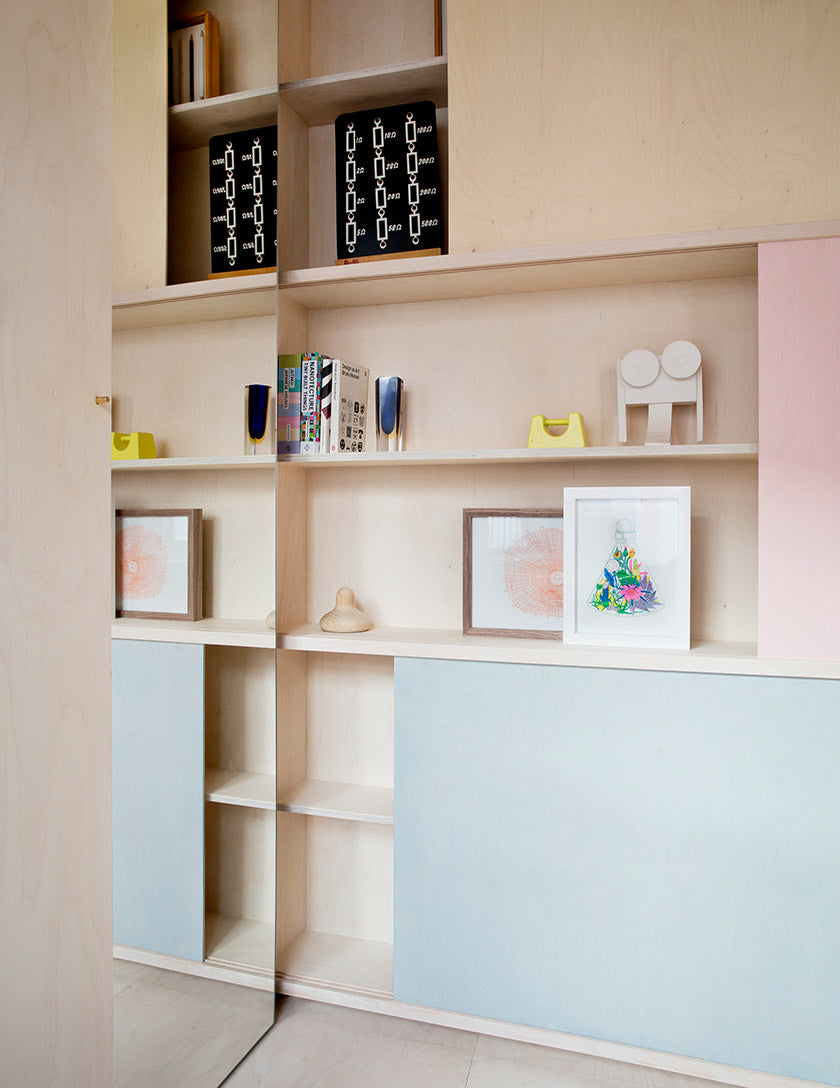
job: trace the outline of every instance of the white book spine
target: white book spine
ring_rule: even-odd
[[[333,388],[330,448],[330,453],[360,452],[364,450],[366,427],[369,369],[342,361],[334,360],[333,369]]]

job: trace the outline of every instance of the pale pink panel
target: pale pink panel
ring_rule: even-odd
[[[774,243],[759,246],[759,572],[758,652],[761,657],[840,660],[840,396],[840,238]]]

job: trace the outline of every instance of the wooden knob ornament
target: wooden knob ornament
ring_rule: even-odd
[[[334,608],[321,617],[319,624],[322,630],[332,633],[349,633],[367,631],[373,626],[372,621],[357,607],[353,590],[346,586],[339,589],[336,596],[336,603]]]

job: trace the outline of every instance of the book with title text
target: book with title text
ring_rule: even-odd
[[[337,359],[332,359],[332,404],[329,448],[331,453],[363,452],[365,440],[369,369]]]
[[[369,369],[315,352],[278,355],[277,428],[277,455],[362,452],[365,446]]]
[[[301,369],[300,454],[311,454],[320,452],[322,374],[325,356],[318,352],[307,352],[302,355]]]
[[[300,453],[301,425],[301,376],[303,355],[299,354],[283,354],[278,356],[277,423],[277,455]]]

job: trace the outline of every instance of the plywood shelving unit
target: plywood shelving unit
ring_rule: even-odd
[[[156,412],[173,435],[155,464],[114,466],[118,503],[138,505],[140,499],[203,506],[214,523],[209,581],[212,618],[190,627],[117,623],[113,637],[200,641],[218,655],[219,681],[244,674],[265,703],[276,676],[277,768],[210,757],[206,790],[220,847],[208,864],[214,901],[208,924],[208,960],[255,968],[255,948],[276,940],[276,979],[280,991],[306,986],[340,995],[385,998],[391,993],[393,869],[393,660],[408,657],[685,672],[840,677],[836,663],[767,661],[757,655],[758,441],[758,251],[761,243],[838,234],[837,222],[692,232],[335,266],[332,120],[342,111],[432,96],[437,106],[447,192],[448,72],[446,59],[433,56],[432,4],[325,3],[297,6],[280,54],[280,91],[238,89],[219,102],[171,112],[171,197],[175,209],[185,211],[185,193],[203,191],[198,157],[217,121],[251,123],[277,109],[279,141],[279,274],[208,283],[201,246],[184,244],[195,208],[170,236],[170,283],[117,296],[114,312],[117,352],[117,429],[153,429]],[[461,516],[463,508],[561,507],[564,486],[690,485],[692,490],[692,648],[686,653],[587,650],[552,641],[466,637],[461,632]],[[277,352],[317,350],[370,367],[371,377],[398,372],[407,382],[406,452],[280,458],[241,457],[235,389],[249,380],[273,380],[275,331]],[[691,442],[692,412],[675,411],[672,447],[645,448],[642,417],[631,414],[627,447],[618,444],[614,378],[615,360],[636,346],[658,351],[675,338],[701,345],[706,383],[706,441]],[[531,415],[561,416],[580,410],[591,445],[579,451],[524,450]],[[327,635],[316,625],[342,585],[350,585],[376,626],[362,635]],[[222,849],[239,843],[257,860],[259,890],[223,888],[228,871]],[[269,896],[264,861],[276,832],[277,870]],[[276,577],[277,637],[263,628]],[[257,680],[242,655],[258,656]],[[346,33],[355,19],[372,33]]]
[[[201,507],[204,520],[204,619],[195,623],[118,619],[112,627],[112,638],[202,644],[205,656],[205,968],[224,968],[262,988],[274,978],[275,852],[275,633],[265,623],[274,606],[274,454],[248,457],[243,452],[242,390],[248,382],[274,383],[276,352],[276,272],[210,280],[208,141],[217,133],[276,123],[278,104],[276,77],[276,13],[269,5],[248,13],[223,0],[213,8],[223,32],[222,93],[219,97],[169,108],[167,146],[158,155],[148,150],[148,169],[167,215],[137,243],[157,250],[146,265],[165,271],[141,284],[122,273],[114,300],[113,429],[153,431],[160,457],[142,462],[113,462],[112,482],[115,507]],[[185,14],[185,7],[174,0],[161,8],[162,21]],[[149,46],[166,54],[165,38]],[[141,101],[147,89],[137,84],[134,94]]]

